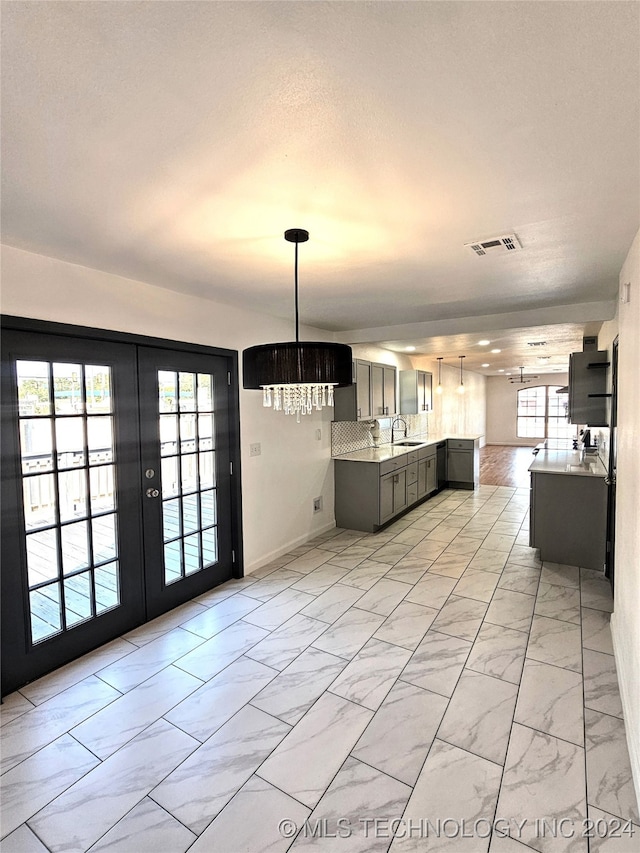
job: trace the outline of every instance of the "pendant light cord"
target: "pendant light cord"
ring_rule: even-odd
[[[295,246],[294,280],[295,286],[295,331],[296,335],[295,339],[297,344],[299,341],[299,315],[298,292],[298,244],[296,241]]]

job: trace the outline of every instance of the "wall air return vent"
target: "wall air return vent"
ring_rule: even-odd
[[[516,235],[514,234],[509,234],[496,237],[463,244],[475,254],[481,256],[489,254],[500,253],[504,254],[516,251],[520,251],[522,247]]]

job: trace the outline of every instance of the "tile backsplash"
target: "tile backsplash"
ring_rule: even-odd
[[[332,456],[337,456],[354,451],[374,446],[373,438],[371,434],[370,425],[373,421],[339,421],[332,423],[331,443],[332,447]],[[428,414],[421,414],[417,415],[402,415],[403,420],[407,422],[407,436],[426,436],[428,432]],[[380,428],[380,437],[377,444],[381,445],[391,442],[391,430],[392,418],[377,418]],[[402,438],[403,425],[399,422],[395,427],[398,429],[397,438]]]

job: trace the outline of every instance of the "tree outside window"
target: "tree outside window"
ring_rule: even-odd
[[[528,438],[545,439],[549,438],[568,439],[575,437],[575,426],[568,422],[568,396],[566,392],[558,393],[561,386],[551,385],[522,388],[517,393],[517,429],[516,433],[518,438]]]

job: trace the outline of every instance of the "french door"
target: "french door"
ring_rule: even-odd
[[[234,541],[239,532],[233,526],[230,360],[223,355],[34,332],[6,331],[3,336],[3,375],[2,690],[4,694],[233,576]]]

